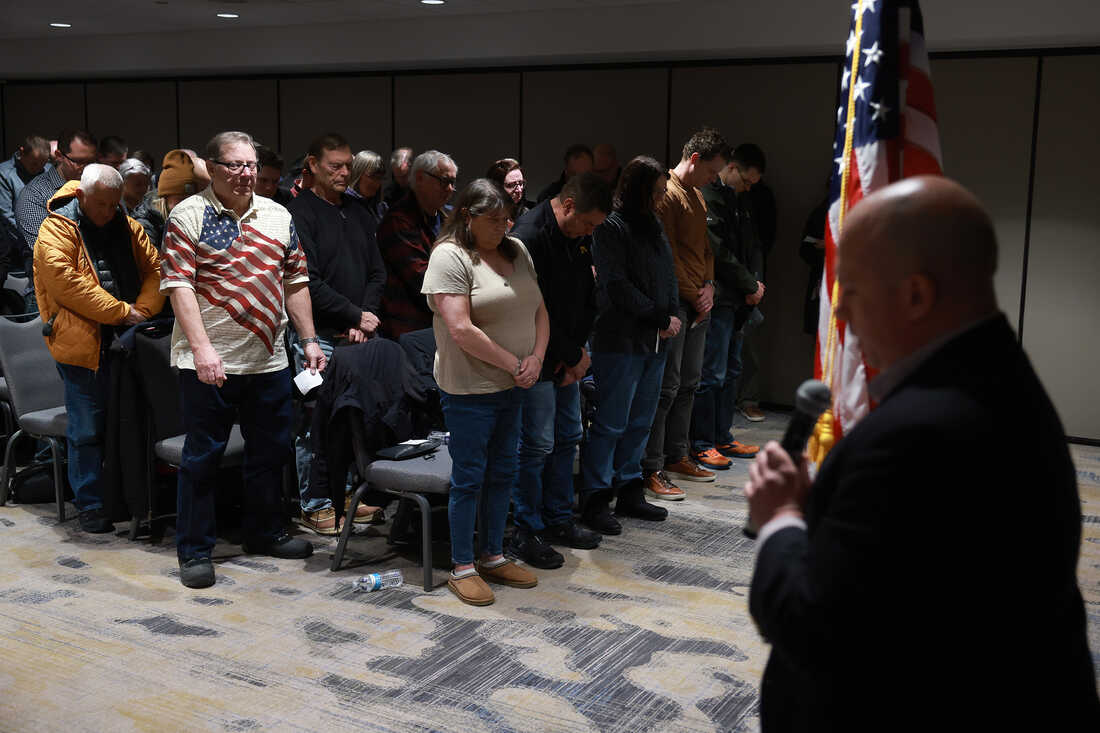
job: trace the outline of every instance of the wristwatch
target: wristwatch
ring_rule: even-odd
[[[319,338],[315,336],[313,337],[306,337],[300,339],[300,343],[303,347],[307,344],[311,343],[316,344],[320,344]]]

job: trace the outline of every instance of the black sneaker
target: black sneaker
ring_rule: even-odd
[[[572,522],[547,527],[542,534],[548,542],[577,549],[596,549],[602,539],[602,535],[579,526]]]
[[[79,515],[78,520],[81,528],[84,532],[96,534],[107,533],[114,531],[114,525],[107,517],[102,508],[96,508],[83,511]]]
[[[558,569],[564,564],[564,557],[550,546],[539,534],[523,527],[517,526],[509,547],[511,554],[534,567],[542,569]]]
[[[270,539],[243,543],[242,548],[246,554],[259,554],[284,559],[302,559],[310,557],[313,553],[313,545],[305,540],[291,537],[285,532],[276,537]]]
[[[186,588],[198,589],[213,586],[215,582],[215,572],[211,560],[207,558],[192,558],[186,561],[180,560],[179,564],[180,570],[180,581]]]

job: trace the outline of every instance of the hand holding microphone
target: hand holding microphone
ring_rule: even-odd
[[[807,469],[802,460],[802,454],[820,416],[831,405],[831,393],[825,384],[817,380],[806,380],[796,391],[795,412],[780,443],[772,442],[765,446],[750,468],[750,480],[745,489],[750,506],[750,516],[743,530],[747,537],[754,538],[759,528],[781,510],[789,507],[800,508],[809,482]]]

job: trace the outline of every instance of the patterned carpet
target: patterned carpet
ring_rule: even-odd
[[[565,550],[566,565],[556,571],[540,571],[536,589],[496,588],[497,604],[483,608],[464,606],[442,586],[428,594],[417,586],[416,554],[392,554],[377,528],[352,543],[354,567],[329,573],[329,540],[309,535],[319,551],[307,562],[245,557],[234,544],[218,545],[218,584],[201,592],[180,587],[171,536],[161,545],[128,542],[122,524],[117,535],[85,536],[72,520],[58,527],[49,504],[0,507],[0,545],[6,559],[0,571],[0,691],[0,730],[453,731],[750,731],[758,729],[757,688],[767,653],[747,614],[746,594],[752,566],[752,544],[740,534],[746,507],[741,492],[748,465],[742,460],[713,484],[687,484],[688,499],[672,506],[668,522],[653,524],[626,519],[624,533],[594,551]],[[1080,577],[1089,612],[1092,649],[1100,649],[1100,449],[1074,447],[1085,517]],[[353,591],[350,581],[368,570],[402,567],[412,585],[371,594]],[[784,417],[772,414],[765,423],[741,430],[741,439],[757,442],[780,435]]]

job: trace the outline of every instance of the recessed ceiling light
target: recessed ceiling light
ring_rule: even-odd
[[[217,17],[225,19],[236,19],[240,17],[239,14],[233,13],[217,13]]]
[[[445,0],[420,0],[422,4],[429,5],[440,5],[445,4]]]
[[[54,22],[49,24],[52,28],[72,28],[71,24],[67,23],[58,22]]]

